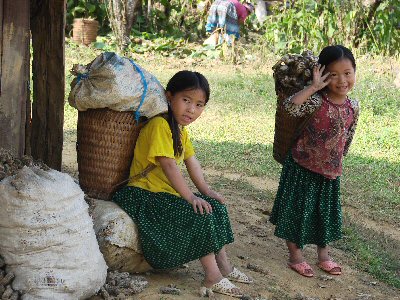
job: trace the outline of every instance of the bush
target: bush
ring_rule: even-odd
[[[290,7],[278,7],[274,9],[272,16],[268,17],[264,24],[265,40],[272,46],[272,50],[278,53],[289,52],[299,52],[306,48],[317,52],[324,46],[331,44],[342,44],[354,49],[358,48],[361,53],[369,52],[386,55],[399,55],[400,43],[400,0],[376,0],[370,5],[363,4],[362,0],[351,1],[333,0],[316,1],[312,0],[293,1]]]

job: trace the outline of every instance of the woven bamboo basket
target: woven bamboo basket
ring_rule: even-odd
[[[275,82],[275,86],[277,97],[277,105],[275,117],[275,130],[273,148],[273,158],[282,165],[288,153],[302,129],[308,121],[309,116],[301,118],[295,118],[288,114],[283,107],[283,101],[292,95],[298,92],[301,89],[290,89],[284,88],[278,83],[280,82]]]
[[[106,109],[92,109],[78,113],[77,142],[77,154],[79,177],[79,183],[83,191],[89,196],[96,199],[109,200],[114,192],[120,187],[122,182],[128,178],[130,166],[133,156],[135,144],[139,133],[144,124],[143,122],[136,124],[133,112],[119,112],[104,108]]]
[[[307,115],[303,117],[293,117],[287,113],[283,106],[284,100],[301,90],[312,80],[312,69],[319,59],[310,52],[306,50],[300,55],[294,55],[288,54],[281,58],[273,67],[275,83],[275,89],[277,97],[275,121],[275,130],[273,148],[273,156],[275,160],[282,164],[297,138],[312,116],[313,115]]]
[[[72,40],[77,43],[88,45],[93,42],[96,41],[97,36],[99,27],[99,24],[97,20],[92,19],[76,18],[73,22],[73,33]]]

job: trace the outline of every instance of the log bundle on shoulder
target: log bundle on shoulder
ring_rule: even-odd
[[[318,64],[318,57],[314,56],[312,52],[307,50],[300,54],[285,54],[272,68],[274,72],[273,75],[275,82],[275,90],[278,97],[278,103],[280,104],[283,100],[301,90],[307,85],[311,84],[312,78],[312,68]]]

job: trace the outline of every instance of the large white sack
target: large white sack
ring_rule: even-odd
[[[68,100],[70,105],[76,108],[80,111],[86,111],[87,109],[106,108],[118,111],[139,111],[141,115],[145,116],[149,118],[168,110],[167,102],[164,89],[155,76],[151,74],[130,59],[118,56],[115,52],[104,52],[97,57],[89,64],[86,67],[82,66],[73,71],[79,76],[71,83],[71,90]],[[143,102],[141,103],[143,95],[144,97]]]
[[[107,267],[98,246],[93,227],[93,222],[88,213],[88,206],[84,199],[84,194],[80,188],[69,175],[53,170],[45,171],[35,167],[30,168],[25,166],[15,175],[6,178],[0,182],[0,255],[4,258],[8,269],[16,275],[12,287],[24,294],[23,300],[33,299],[85,299],[96,293],[104,285],[107,275]]]
[[[94,227],[100,248],[106,262],[110,270],[123,272],[138,273],[144,272],[152,269],[145,259],[142,251],[137,226],[126,212],[113,202],[93,199],[93,207],[92,216],[94,220]]]

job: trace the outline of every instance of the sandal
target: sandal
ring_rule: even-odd
[[[322,270],[330,274],[331,275],[341,275],[342,272],[341,271],[342,268],[336,263],[330,260],[326,260],[328,261],[323,261],[318,263],[317,266]]]
[[[241,283],[245,283],[248,284],[253,283],[253,279],[234,267],[232,271],[227,276],[227,277],[229,280]]]
[[[200,288],[200,292],[201,296],[208,296],[212,295],[213,292],[237,298],[239,298],[243,297],[243,293],[239,292],[240,293],[232,291],[235,289],[240,289],[232,283],[226,278],[222,278],[218,283],[216,283],[210,287],[212,288],[202,287]]]
[[[313,277],[314,275],[313,269],[311,267],[306,261],[300,263],[294,264],[288,263],[288,267],[295,271],[299,274],[306,277]]]

